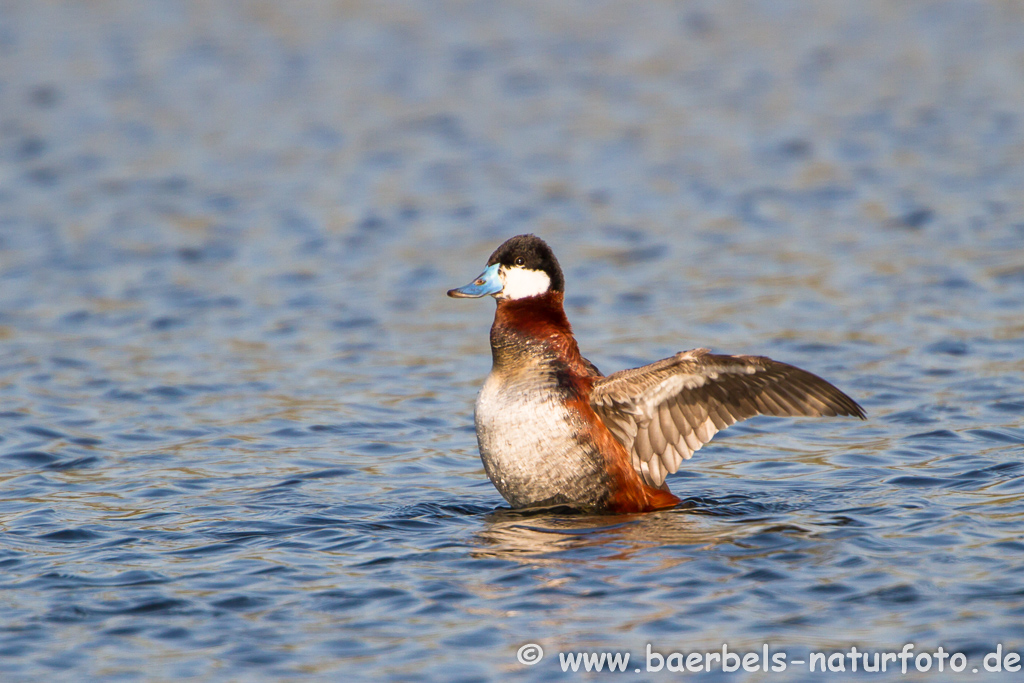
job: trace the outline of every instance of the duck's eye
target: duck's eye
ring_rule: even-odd
[[[521,266],[525,265],[525,260],[523,257],[520,257],[516,258],[515,263],[517,266]]]

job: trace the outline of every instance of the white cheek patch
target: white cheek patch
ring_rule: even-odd
[[[528,269],[520,267],[507,268],[503,266],[498,270],[504,286],[501,292],[495,295],[496,298],[507,299],[519,299],[543,294],[549,290],[551,283],[550,277],[543,271]]]

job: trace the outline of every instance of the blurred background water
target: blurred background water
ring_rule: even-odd
[[[1016,2],[320,2],[65,2],[0,0],[0,676],[5,680],[561,680],[558,650],[691,651],[720,648],[787,651],[941,646],[966,653],[974,667],[993,647],[1024,648],[1024,315],[1024,9]],[[607,373],[694,347],[771,356],[826,376],[865,405],[870,421],[755,419],[727,430],[669,480],[684,508],[642,516],[607,518],[511,514],[482,472],[472,427],[472,400],[489,367],[490,302],[449,301],[443,291],[474,278],[498,242],[531,231],[550,241],[567,272],[567,309],[584,353]],[[548,657],[529,669],[515,660],[522,643],[542,643]],[[821,680],[793,666],[779,680]]]

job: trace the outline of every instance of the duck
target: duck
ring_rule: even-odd
[[[515,509],[565,507],[592,514],[642,513],[676,507],[682,500],[671,492],[665,480],[720,430],[752,416],[849,416],[867,419],[863,407],[829,382],[805,370],[762,356],[716,354],[705,348],[692,349],[641,367],[622,370],[606,376],[581,354],[564,309],[564,274],[550,246],[538,236],[526,234],[509,238],[491,254],[481,275],[469,284],[446,292],[452,298],[495,298],[496,308],[490,335],[492,366],[476,399],[474,414],[476,436],[484,470],[499,493]]]

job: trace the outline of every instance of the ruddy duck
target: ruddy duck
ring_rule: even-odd
[[[707,349],[693,349],[639,368],[623,370],[606,377],[581,355],[563,308],[564,276],[548,244],[532,234],[510,238],[492,253],[482,274],[473,283],[447,292],[451,298],[477,298],[492,294],[498,303],[490,335],[493,365],[476,401],[475,424],[482,464],[495,487],[514,508],[564,505],[596,513],[642,512],[671,507],[681,500],[669,491],[665,479],[724,427],[758,414],[777,416],[866,416],[859,404],[827,381],[804,370],[765,357],[711,354]]]

